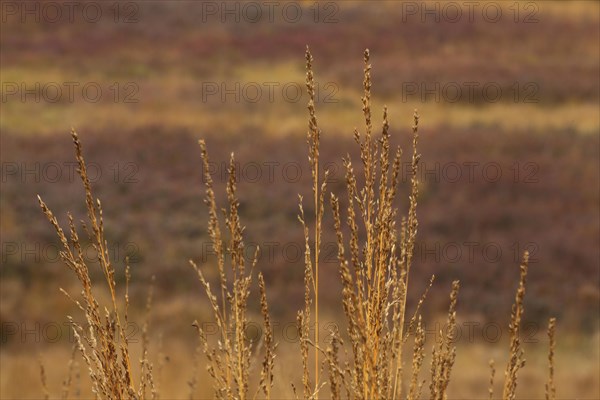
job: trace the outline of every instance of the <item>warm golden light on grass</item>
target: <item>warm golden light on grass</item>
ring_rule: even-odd
[[[355,140],[360,149],[363,176],[357,176],[349,156],[344,157],[346,198],[335,192],[329,195],[337,246],[337,265],[342,288],[341,301],[347,332],[332,330],[326,342],[319,337],[319,276],[320,244],[327,186],[328,173],[319,169],[321,131],[317,123],[314,98],[313,58],[307,48],[306,56],[309,121],[307,138],[312,179],[314,217],[313,236],[300,199],[299,217],[304,235],[304,308],[298,312],[299,345],[297,349],[300,361],[290,384],[296,396],[304,398],[420,399],[426,387],[432,400],[445,400],[452,382],[457,350],[455,339],[459,298],[459,281],[452,282],[445,331],[437,334],[430,355],[422,320],[421,308],[434,281],[433,275],[416,307],[410,309],[407,302],[410,274],[418,228],[417,207],[419,188],[417,170],[421,157],[417,150],[420,115],[415,111],[413,115],[410,188],[407,216],[401,216],[395,204],[403,152],[399,147],[391,149],[388,115],[384,106],[380,136],[375,131],[371,109],[371,68],[369,51],[365,50],[362,107],[365,125],[364,132],[355,129]],[[231,154],[226,187],[227,208],[223,210],[225,230],[221,230],[221,221],[211,174],[206,143],[201,140],[199,150],[204,168],[205,200],[209,212],[208,229],[218,269],[218,289],[214,291],[201,266],[190,260],[206,294],[218,332],[218,339],[211,338],[196,320],[192,325],[197,329],[215,399],[278,398],[274,392],[275,374],[278,346],[272,334],[273,321],[269,312],[267,288],[262,273],[254,271],[259,251],[249,261],[244,251],[244,230],[239,211],[235,159]],[[159,398],[159,389],[154,373],[163,369],[163,364],[153,365],[148,350],[149,323],[144,323],[137,377],[133,372],[134,360],[125,327],[129,319],[129,267],[126,267],[125,296],[121,303],[117,297],[115,274],[105,234],[102,205],[93,195],[79,136],[73,131],[78,171],[84,187],[87,219],[81,226],[98,255],[96,262],[103,274],[109,295],[109,301],[101,301],[94,290],[99,284],[92,281],[76,224],[69,214],[68,236],[46,203],[38,197],[41,208],[55,230],[62,245],[61,259],[79,279],[82,301],[63,290],[88,323],[86,328],[69,317],[76,342],[76,349],[84,360],[93,392],[102,398],[127,399]],[[520,373],[525,364],[521,332],[529,254],[525,252],[520,269],[520,277],[509,325],[510,341],[502,398],[514,400]],[[246,335],[250,320],[249,301],[257,297],[265,335],[259,344],[249,341]],[[550,319],[549,332],[547,399],[556,398],[554,374],[555,319]],[[63,392],[65,399],[71,394],[73,352]],[[405,364],[409,334],[415,335],[410,363]],[[492,361],[488,393],[493,397],[495,367]],[[424,379],[422,372],[426,356],[430,356],[429,378]],[[42,366],[41,375],[44,391],[48,388],[46,370]],[[253,295],[251,287],[257,272],[259,293]],[[312,309],[314,313],[315,336],[310,335]],[[151,314],[152,294],[147,299],[146,311]],[[195,376],[190,385],[192,398],[197,385]],[[299,381],[303,391],[295,389]]]

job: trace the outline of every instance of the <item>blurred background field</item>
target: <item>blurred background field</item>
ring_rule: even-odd
[[[196,343],[191,321],[208,319],[208,306],[187,259],[210,263],[198,138],[206,138],[223,195],[226,161],[233,150],[240,165],[241,216],[247,232],[249,255],[257,244],[263,249],[258,268],[264,271],[274,318],[283,325],[293,322],[303,299],[302,231],[297,219],[297,194],[310,195],[310,174],[306,160],[307,98],[304,88],[304,48],[311,45],[319,94],[317,113],[323,132],[322,157],[332,169],[332,190],[344,191],[340,158],[347,153],[358,159],[351,132],[362,129],[361,97],[363,49],[371,49],[375,125],[380,126],[382,105],[388,105],[393,139],[408,149],[413,109],[420,109],[422,171],[417,254],[412,279],[413,305],[433,273],[437,278],[424,310],[432,322],[447,305],[447,293],[452,279],[461,279],[458,313],[463,324],[507,326],[518,275],[518,259],[525,248],[532,252],[525,311],[528,363],[519,390],[523,398],[542,398],[545,375],[545,321],[552,315],[558,317],[557,382],[558,398],[599,399],[600,235],[600,114],[600,5],[596,2],[482,2],[471,21],[462,2],[463,17],[456,19],[438,2],[306,2],[278,3],[273,21],[241,12],[248,3],[240,2],[237,15],[210,14],[201,1],[149,2],[102,4],[102,18],[93,23],[76,12],[74,20],[51,21],[2,11],[1,50],[2,108],[0,114],[2,181],[0,200],[2,259],[0,321],[2,325],[0,391],[1,398],[40,398],[37,357],[40,352],[49,370],[50,388],[57,393],[71,351],[65,317],[76,310],[57,288],[76,288],[76,278],[57,260],[55,236],[37,205],[38,193],[65,223],[68,209],[78,218],[85,212],[80,183],[70,175],[74,158],[68,130],[74,126],[82,138],[86,159],[99,172],[93,184],[104,208],[107,233],[117,264],[131,256],[133,317],[140,323],[150,276],[156,276],[156,301],[151,319],[153,348],[158,355],[159,334],[163,339],[164,368],[161,385],[173,397],[186,397]],[[501,376],[507,331],[495,342],[480,333],[470,339],[463,335],[451,390],[452,398],[479,398],[487,396],[487,362],[494,355]],[[330,322],[341,323],[341,310],[333,307],[340,295],[331,216],[326,211],[322,301]],[[281,336],[282,350],[276,386],[289,395],[291,375],[282,364],[299,360],[298,346]],[[502,18],[490,23],[479,9],[489,4],[501,6]],[[295,23],[279,12],[287,3],[303,11]],[[412,13],[412,6],[439,8],[438,15]],[[457,84],[464,93],[459,101],[452,93]]]

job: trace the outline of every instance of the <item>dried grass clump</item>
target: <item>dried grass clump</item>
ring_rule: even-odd
[[[370,53],[365,50],[362,107],[365,124],[364,132],[354,131],[354,138],[359,148],[363,174],[357,177],[350,155],[344,157],[346,197],[343,201],[335,192],[329,195],[337,246],[338,270],[342,285],[341,306],[347,325],[346,332],[331,331],[325,344],[319,337],[319,264],[328,171],[320,171],[319,154],[321,133],[316,118],[313,58],[307,47],[306,58],[309,121],[307,137],[309,165],[311,169],[314,213],[311,223],[305,215],[301,195],[298,216],[304,235],[304,308],[297,313],[302,371],[297,378],[302,382],[301,398],[316,399],[324,392],[333,399],[420,399],[427,381],[431,400],[446,400],[456,357],[456,336],[459,281],[452,282],[445,330],[438,331],[432,347],[428,378],[423,370],[427,344],[421,308],[434,281],[433,275],[413,311],[407,308],[409,278],[418,227],[417,208],[419,185],[417,174],[420,158],[417,150],[419,115],[416,110],[413,114],[410,189],[407,214],[400,217],[396,201],[403,152],[400,147],[392,149],[387,107],[383,108],[380,134],[374,133],[371,106],[371,76]],[[218,337],[209,337],[201,322],[193,321],[200,338],[197,354],[204,354],[215,397],[221,399],[273,398],[274,362],[277,345],[273,334],[264,278],[258,273],[260,309],[264,331],[260,349],[263,355],[258,374],[252,373],[259,347],[246,336],[249,320],[248,304],[258,252],[250,260],[246,259],[244,248],[244,228],[241,224],[237,197],[235,161],[232,153],[226,190],[228,208],[223,210],[225,230],[219,215],[205,141],[200,141],[206,191],[205,202],[208,208],[208,231],[216,259],[218,289],[213,289],[202,268],[190,260],[209,301]],[[69,213],[69,239],[65,234],[54,215],[40,198],[40,206],[55,229],[63,246],[60,256],[78,278],[82,287],[81,300],[68,296],[82,312],[87,324],[86,328],[69,317],[76,339],[76,347],[87,365],[95,396],[105,399],[142,399],[159,397],[153,366],[148,357],[148,318],[143,326],[139,384],[135,385],[131,371],[130,347],[124,328],[128,321],[130,268],[125,268],[126,284],[123,313],[118,309],[114,267],[111,263],[105,238],[101,204],[93,196],[78,136],[72,131],[79,173],[84,186],[88,221],[81,224],[98,255],[97,261],[108,286],[111,302],[102,308],[92,290],[93,286],[73,218]],[[502,399],[515,400],[519,370],[526,364],[520,338],[529,255],[525,252],[520,269],[520,278],[511,315],[509,357],[505,372]],[[556,399],[554,380],[555,319],[549,321],[549,373],[545,399]],[[70,397],[74,359],[69,364],[69,374],[63,385],[63,398]],[[411,350],[405,348],[412,332],[414,336],[411,364],[406,368],[402,358]],[[490,366],[489,398],[494,399],[495,366],[492,359]],[[190,385],[190,398],[194,397],[199,381],[196,363]],[[45,396],[49,398],[45,370],[41,366],[41,375]],[[152,296],[150,292],[146,308],[149,315]],[[310,333],[313,318],[315,328],[314,337]],[[310,363],[311,356],[314,362],[312,374]]]
[[[82,147],[76,132],[73,129],[71,134],[75,148],[78,165],[78,172],[84,187],[88,222],[81,221],[81,225],[97,255],[96,264],[100,267],[109,290],[111,303],[101,306],[94,293],[89,267],[83,252],[83,243],[79,236],[72,215],[68,213],[69,239],[65,234],[56,217],[38,195],[38,200],[43,211],[54,228],[62,244],[62,249],[59,254],[62,260],[76,275],[82,287],[81,299],[76,299],[62,289],[61,290],[82,312],[86,322],[85,327],[69,316],[77,347],[88,369],[92,384],[92,391],[96,396],[106,399],[139,399],[148,398],[148,388],[152,398],[157,398],[157,394],[152,377],[152,365],[147,358],[147,322],[144,326],[143,345],[144,346],[139,383],[136,388],[131,370],[131,360],[129,344],[125,329],[128,322],[128,305],[129,266],[126,267],[126,281],[125,308],[123,313],[118,309],[114,266],[111,261],[105,237],[101,203],[98,199],[94,199],[91,186],[82,152]],[[63,392],[66,399],[69,395],[71,368]]]
[[[303,369],[304,398],[317,398],[320,389],[325,383],[319,383],[318,352],[325,355],[329,374],[328,381],[332,398],[341,398],[344,392],[348,398],[363,399],[383,398],[388,399],[420,399],[424,382],[420,375],[425,354],[425,337],[420,309],[434,280],[433,275],[429,286],[411,314],[407,309],[407,291],[418,225],[417,202],[419,185],[417,174],[420,155],[417,151],[419,116],[416,110],[413,116],[411,167],[411,188],[408,198],[408,211],[397,228],[398,209],[395,203],[402,153],[398,146],[392,154],[387,107],[384,107],[380,135],[376,138],[373,132],[371,104],[371,75],[370,54],[367,49],[364,54],[364,72],[362,106],[365,124],[364,133],[355,128],[354,137],[360,149],[360,160],[364,174],[357,178],[350,155],[343,158],[347,196],[346,216],[342,217],[339,197],[332,192],[330,197],[338,248],[339,272],[342,284],[342,307],[347,323],[347,336],[351,353],[350,360],[342,365],[339,355],[343,342],[339,332],[333,332],[328,347],[323,351],[316,335],[313,343],[308,337],[308,323],[310,317],[311,289],[316,303],[318,298],[318,239],[321,234],[322,204],[320,200],[325,190],[326,172],[319,197],[318,144],[321,133],[317,127],[313,97],[309,100],[309,160],[313,173],[313,191],[315,195],[315,256],[311,259],[311,249],[303,210],[300,206],[300,219],[303,224],[306,244],[305,283],[305,308],[299,315]],[[445,332],[440,331],[432,350],[429,387],[431,400],[445,400],[456,355],[455,338],[457,301],[460,282],[456,281],[452,284],[446,328]],[[503,398],[514,399],[519,369],[525,365],[519,339],[528,257],[526,252],[521,269],[521,277],[509,328],[511,333],[510,358],[506,369]],[[410,379],[405,384],[403,360],[404,347],[411,331],[415,333]],[[307,85],[309,96],[314,85],[312,66],[313,57],[306,49]],[[308,350],[309,344],[315,347],[315,383],[309,381]],[[491,363],[492,373],[489,395],[493,397],[493,377],[496,371]],[[550,362],[551,366],[550,379],[552,383],[553,363],[551,350]],[[547,393],[553,393],[552,384],[548,383]],[[315,321],[318,321],[318,307],[315,305]],[[349,238],[345,239],[344,232],[349,232]]]
[[[213,186],[213,181],[209,171],[209,160],[205,142],[201,140],[200,144],[203,163],[206,192],[205,202],[209,210],[208,230],[217,259],[220,282],[220,300],[213,292],[201,269],[190,259],[190,263],[195,270],[210,302],[216,324],[219,330],[219,337],[215,346],[197,321],[193,324],[198,330],[202,349],[207,359],[207,369],[213,381],[215,399],[248,399],[252,353],[255,344],[250,342],[246,336],[248,324],[248,309],[247,305],[252,279],[252,272],[258,260],[258,248],[252,261],[250,271],[247,271],[243,235],[244,229],[241,224],[238,211],[239,204],[236,195],[236,174],[233,154],[231,155],[227,188],[228,210],[224,210],[226,227],[228,232],[228,245],[224,246]],[[257,392],[262,391],[266,398],[270,398],[273,381],[273,369],[275,350],[263,276],[258,274],[262,314],[265,331],[263,344],[265,351]],[[226,254],[231,261],[230,275],[225,269]]]
[[[338,347],[342,342],[335,331],[328,349],[324,352],[328,358],[330,386],[333,398],[340,398],[342,385],[347,394],[356,399],[399,398],[402,394],[402,349],[408,338],[408,329],[405,332],[407,287],[418,223],[416,215],[418,184],[416,173],[420,156],[417,151],[419,115],[414,113],[411,189],[408,216],[403,218],[399,233],[396,224],[398,213],[394,205],[399,178],[402,153],[401,148],[395,148],[392,161],[387,107],[383,109],[382,133],[378,139],[374,139],[371,106],[371,74],[370,55],[367,49],[364,54],[363,111],[365,122],[364,135],[355,129],[354,138],[360,149],[360,157],[364,172],[360,186],[349,155],[342,161],[346,171],[347,205],[345,223],[350,233],[349,244],[345,241],[339,197],[332,193],[330,197],[338,246],[339,271],[342,282],[342,305],[348,325],[347,334],[352,352],[352,361],[343,366],[337,362]],[[301,346],[304,363],[304,397],[315,397],[320,387],[318,379],[318,365],[315,366],[315,386],[308,383],[307,350],[307,329],[310,301],[309,290],[318,273],[317,268],[313,270],[304,215],[302,208],[300,218],[304,226],[306,245],[305,285],[306,291],[305,309],[299,319],[303,341]],[[418,397],[422,387],[419,376],[424,356],[424,337],[419,310],[426,293],[409,321],[410,329],[417,323],[412,376],[408,395],[412,398]],[[316,127],[313,98],[309,103],[309,144],[317,144],[310,147],[309,158],[313,171],[316,217],[321,218],[322,206],[317,195],[318,182],[318,143],[320,133]],[[435,382],[432,387],[437,396],[443,396],[453,361],[453,354],[447,344],[439,349],[439,355],[432,366]],[[312,57],[307,49],[307,86],[309,90],[313,85]],[[454,284],[449,321],[455,322],[454,313],[458,284]],[[321,227],[317,218],[315,237],[319,238]],[[360,231],[365,231],[366,240],[360,244]],[[314,349],[320,349],[315,336]],[[315,288],[315,303],[318,293]],[[325,187],[323,183],[321,197]]]

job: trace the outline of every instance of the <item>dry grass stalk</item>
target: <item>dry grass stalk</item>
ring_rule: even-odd
[[[239,203],[236,196],[236,173],[233,153],[230,158],[229,177],[226,190],[229,208],[225,211],[225,224],[228,230],[228,245],[223,247],[220,225],[212,182],[208,167],[209,163],[205,142],[201,140],[200,145],[205,174],[206,197],[205,201],[209,210],[209,220],[208,229],[217,258],[220,281],[221,300],[217,298],[200,268],[190,259],[190,263],[196,271],[209,300],[219,332],[219,337],[215,347],[199,323],[195,321],[193,325],[197,328],[203,351],[208,361],[207,370],[212,378],[216,398],[223,399],[235,398],[243,400],[248,398],[252,352],[254,344],[245,338],[248,325],[248,311],[247,306],[253,270],[258,260],[258,249],[254,256],[250,270],[246,269],[246,259],[244,251],[243,230],[238,213]],[[272,375],[275,347],[271,333],[271,325],[268,311],[264,281],[260,275],[259,280],[261,295],[261,309],[266,330],[264,345],[266,350],[258,390],[262,390],[269,399],[272,383]],[[228,281],[225,269],[225,259],[226,251],[231,261],[231,282]],[[195,380],[190,389],[195,388]]]
[[[545,386],[545,392],[546,400],[556,400],[556,391],[554,381],[554,368],[555,364],[554,360],[555,344],[555,338],[556,318],[550,318],[547,333],[549,338],[548,363],[549,367],[548,376],[548,380]]]
[[[271,394],[273,383],[273,372],[275,355],[275,351],[277,346],[274,342],[272,326],[268,308],[268,304],[266,294],[266,288],[263,275],[260,272],[258,276],[261,302],[261,313],[263,317],[265,330],[264,341],[265,352],[260,377],[259,388],[264,394],[267,399],[271,399]]]
[[[510,400],[514,400],[516,395],[517,377],[518,371],[525,365],[524,352],[521,346],[520,335],[520,328],[524,307],[523,301],[525,293],[526,280],[529,258],[529,254],[526,250],[523,257],[523,260],[520,267],[520,279],[511,314],[511,321],[509,326],[510,338],[509,360],[505,372],[505,379],[503,391],[503,399]]]
[[[332,328],[330,332],[330,337],[329,344],[326,350],[326,355],[329,378],[331,400],[342,399],[342,391],[346,386],[346,398],[351,398],[350,394],[345,383],[345,377],[348,371],[347,368],[343,368],[339,356],[340,349],[344,344],[343,340],[340,337],[337,328]]]
[[[370,54],[367,49],[364,54],[364,71],[362,107],[365,123],[365,133],[363,137],[355,128],[355,140],[360,148],[360,156],[364,172],[363,185],[360,189],[349,155],[344,160],[348,204],[346,222],[350,233],[349,244],[349,258],[346,254],[339,200],[334,194],[330,195],[338,246],[339,269],[343,287],[342,294],[342,303],[348,326],[348,335],[352,349],[352,367],[348,369],[348,390],[356,399],[388,398],[393,399],[401,396],[402,378],[402,346],[407,337],[404,329],[406,310],[406,290],[417,228],[416,210],[418,190],[418,182],[416,174],[419,157],[416,148],[418,137],[418,113],[414,114],[411,192],[409,198],[409,214],[402,230],[399,242],[396,224],[397,210],[394,205],[402,155],[401,149],[397,148],[391,163],[390,138],[387,108],[384,108],[381,137],[375,141],[372,134],[371,89],[371,75]],[[414,370],[420,369],[422,361],[421,341],[425,338],[420,336],[415,349]],[[359,238],[359,230],[364,230],[367,237],[361,246]],[[416,397],[420,386],[415,380],[411,395]],[[418,317],[418,308],[411,322],[413,327]],[[418,371],[413,371],[414,380],[418,378]]]
[[[456,347],[451,344],[455,341],[456,321],[456,306],[459,287],[459,281],[454,281],[452,285],[452,290],[450,296],[450,304],[445,334],[440,330],[437,341],[437,346],[433,348],[431,366],[431,371],[430,398],[433,400],[443,400],[447,398],[446,390],[450,381],[450,375],[456,356]]]
[[[495,364],[493,359],[492,358],[489,362],[490,372],[490,376],[489,387],[488,391],[490,400],[493,400],[494,390],[494,386],[495,372],[496,372],[495,368]]]
[[[148,358],[148,350],[149,346],[148,331],[154,291],[154,283],[155,279],[153,275],[152,280],[152,284],[149,290],[146,301],[146,318],[142,327],[142,356],[140,360],[140,383],[138,391],[138,398],[147,398],[146,390],[150,389],[151,398],[154,400],[158,398],[158,393],[154,382],[153,371],[153,367]],[[128,295],[126,295],[126,304],[128,307]],[[127,279],[129,279],[129,274],[127,274]]]
[[[419,316],[415,334],[414,347],[412,362],[412,372],[408,394],[408,400],[414,400],[419,399],[424,381],[420,381],[419,376],[425,355],[425,332],[423,328],[421,316]]]
[[[303,398],[307,399],[315,397],[315,390],[311,387],[308,360],[309,356],[310,332],[310,310],[312,302],[311,294],[311,288],[314,288],[314,278],[312,266],[311,253],[309,239],[309,232],[305,220],[304,211],[302,203],[302,196],[299,196],[299,213],[298,218],[302,225],[305,239],[305,255],[304,259],[305,263],[304,278],[304,309],[298,312],[297,319],[299,334],[299,338],[302,362],[302,376]]]
[[[73,129],[71,133],[75,149],[78,166],[78,172],[84,187],[88,222],[82,222],[82,226],[97,255],[96,261],[104,275],[112,303],[102,308],[92,290],[92,283],[89,273],[89,268],[83,253],[83,244],[78,234],[72,216],[68,213],[69,229],[69,239],[66,235],[52,212],[38,195],[38,199],[42,210],[54,228],[62,245],[60,256],[64,263],[77,275],[82,287],[82,301],[77,300],[61,289],[83,313],[87,324],[87,329],[69,317],[76,341],[76,345],[86,363],[92,383],[92,391],[96,396],[107,399],[135,399],[140,398],[141,385],[136,392],[132,376],[129,345],[121,315],[117,307],[115,273],[114,267],[110,260],[107,242],[105,238],[101,202],[94,199],[78,135]],[[125,311],[124,321],[127,322],[127,316]]]
[[[319,165],[319,152],[321,132],[317,123],[315,103],[315,85],[312,67],[313,58],[307,45],[305,54],[306,64],[306,87],[308,92],[309,100],[307,107],[309,112],[308,131],[307,130],[308,158],[311,171],[313,196],[314,216],[314,250],[310,251],[309,236],[304,215],[300,216],[304,231],[306,250],[306,272],[310,269],[309,285],[305,286],[305,290],[313,293],[314,299],[314,371],[314,388],[311,394],[306,386],[309,379],[308,371],[303,371],[304,396],[318,398],[319,374],[320,369],[319,358],[319,268],[322,227],[322,221],[324,210],[324,199],[328,174],[326,170],[322,177]],[[310,327],[310,311],[305,307],[310,307],[311,301],[305,303],[304,315],[299,317],[299,321],[307,326],[300,327],[302,346],[306,346],[308,338],[305,328]],[[302,348],[304,369],[308,360]]]

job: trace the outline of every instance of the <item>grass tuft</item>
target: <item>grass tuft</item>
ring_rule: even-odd
[[[413,310],[407,306],[409,280],[418,228],[417,208],[419,191],[418,168],[421,155],[417,152],[420,117],[416,109],[412,117],[412,150],[410,154],[410,191],[406,199],[408,212],[402,216],[396,203],[403,152],[400,147],[393,149],[387,106],[382,111],[380,134],[375,134],[371,105],[371,67],[369,50],[365,50],[362,106],[364,130],[354,129],[354,138],[359,149],[362,174],[358,177],[349,154],[342,159],[345,172],[345,196],[333,192],[328,195],[337,242],[337,267],[342,288],[340,302],[346,324],[345,333],[332,328],[326,341],[319,338],[319,262],[328,171],[322,171],[319,162],[321,132],[317,124],[312,54],[306,49],[306,86],[309,94],[307,143],[312,182],[314,216],[311,228],[299,195],[299,218],[304,234],[304,305],[296,315],[300,342],[299,363],[302,367],[297,377],[302,383],[301,398],[313,400],[326,395],[334,399],[419,399],[428,380],[431,400],[447,400],[456,356],[456,336],[459,281],[452,283],[445,331],[439,331],[432,346],[429,378],[422,372],[426,354],[426,336],[421,310],[434,281],[433,276]],[[215,399],[274,398],[276,344],[267,298],[267,288],[262,273],[258,273],[258,296],[264,332],[260,343],[255,343],[246,336],[251,314],[249,303],[259,251],[247,260],[237,194],[236,165],[233,153],[230,158],[226,188],[227,205],[221,218],[217,204],[206,143],[202,139],[199,143],[205,182],[205,203],[208,209],[208,232],[216,259],[218,280],[216,291],[201,266],[190,260],[212,310],[212,321],[218,329],[217,337],[211,337],[202,322],[194,321],[199,340],[193,376],[189,382],[190,398],[194,398],[201,382],[198,378],[199,355],[204,355]],[[79,388],[72,389],[74,369],[76,386],[79,378],[74,359],[77,351],[85,362],[95,397],[105,399],[159,399],[157,377],[164,366],[160,361],[156,370],[149,360],[149,324],[153,295],[151,288],[146,303],[146,319],[143,326],[138,384],[134,383],[130,344],[124,328],[129,323],[129,266],[125,266],[126,285],[122,312],[118,306],[114,266],[110,261],[100,201],[94,198],[78,134],[72,131],[79,174],[85,193],[87,220],[82,227],[97,254],[95,262],[102,272],[110,294],[109,304],[101,304],[95,294],[88,263],[83,255],[82,242],[72,216],[68,215],[68,236],[44,201],[38,196],[40,206],[62,243],[61,259],[76,275],[82,288],[81,297],[75,297],[62,290],[82,313],[86,326],[69,316],[76,342],[61,397],[79,396]],[[505,372],[502,399],[515,400],[519,371],[526,364],[520,338],[529,255],[526,251],[520,267],[520,278],[511,315],[509,357]],[[545,399],[556,399],[554,376],[555,324],[553,317],[549,323],[549,372]],[[412,332],[414,336],[410,366],[404,366],[405,347]],[[490,362],[489,399],[494,397],[495,364]],[[45,371],[42,365],[40,371],[45,397],[49,397]],[[298,397],[296,386],[292,383],[292,391]],[[262,362],[255,362],[260,351]],[[314,336],[310,333],[314,317]]]

